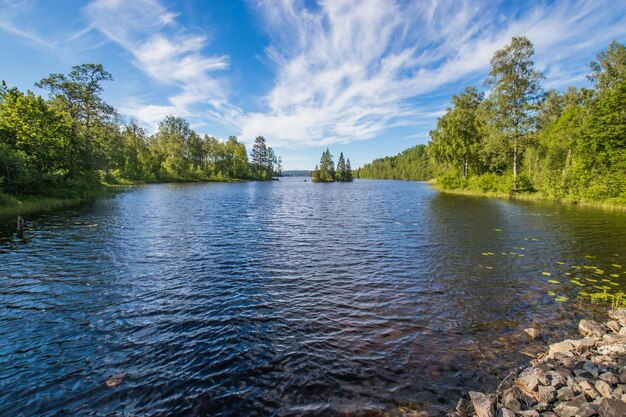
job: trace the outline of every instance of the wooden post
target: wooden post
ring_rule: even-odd
[[[24,221],[22,217],[18,215],[17,220],[17,234],[18,238],[23,239],[24,237]]]

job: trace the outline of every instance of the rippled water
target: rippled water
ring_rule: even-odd
[[[622,289],[626,281],[619,265],[626,265],[626,214],[573,207],[443,195],[423,183],[363,180],[348,184],[313,184],[298,177],[276,182],[145,186],[82,208],[27,219],[27,241],[18,241],[6,227],[0,245],[0,415],[376,415],[397,413],[400,407],[443,412],[467,389],[493,387],[509,367],[529,360],[520,352],[534,352],[544,343],[572,331],[583,311],[597,308],[575,298],[579,290],[564,272],[593,277],[594,269],[571,270],[571,266],[599,266]],[[547,337],[543,342],[527,342],[522,328],[537,325]],[[561,304],[547,293],[552,290],[571,299]],[[549,284],[542,272],[549,272],[560,284]]]

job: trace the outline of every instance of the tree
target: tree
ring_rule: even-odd
[[[598,61],[590,63],[593,73],[587,77],[594,84],[600,93],[615,88],[626,80],[626,46],[613,40],[609,45],[606,51],[600,52],[597,56]]]
[[[532,58],[535,52],[532,44],[526,37],[514,37],[509,45],[495,53],[491,61],[492,70],[485,84],[492,88],[489,99],[493,113],[495,125],[505,141],[512,143],[513,190],[517,189],[517,181],[519,157],[523,151],[526,137],[535,127],[537,106],[542,96],[543,92],[540,81],[544,78],[542,74],[534,70]]]
[[[437,128],[430,132],[433,153],[438,161],[451,164],[454,168],[460,168],[464,177],[468,176],[470,165],[479,166],[479,150],[481,139],[480,122],[476,112],[483,99],[483,94],[477,92],[476,87],[468,87],[460,94],[452,97],[452,107],[447,109],[446,113],[437,121]]]
[[[323,153],[319,165],[319,169],[316,169],[317,173],[313,178],[314,181],[327,182],[331,182],[335,181],[335,171],[334,164],[331,153],[327,148]]]
[[[267,147],[265,139],[263,136],[256,136],[254,146],[253,144],[251,159],[253,172],[259,179],[269,179],[272,177],[273,169],[273,162],[274,154],[272,149]]]
[[[336,179],[339,181],[345,181],[346,179],[346,165],[344,156],[342,152],[341,152],[338,160],[337,165]]]
[[[349,182],[353,181],[353,176],[352,172],[351,165],[349,158],[348,158],[346,163],[346,167],[345,172],[344,181]]]

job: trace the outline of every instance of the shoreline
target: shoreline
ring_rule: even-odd
[[[500,384],[495,391],[487,393],[471,391],[458,400],[456,407],[447,414],[452,417],[579,417],[615,417],[626,416],[626,309],[622,308],[609,312],[611,320],[605,323],[599,323],[589,320],[581,320],[578,327],[582,339],[567,339],[547,346],[547,350],[531,361],[528,366],[513,370]],[[536,339],[540,337],[539,330],[530,328],[525,330],[529,338]]]

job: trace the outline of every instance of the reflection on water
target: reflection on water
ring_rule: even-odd
[[[0,253],[0,415],[102,414],[161,415],[378,415],[404,406],[441,412],[468,389],[492,387],[510,366],[529,360],[524,355],[539,346],[526,340],[522,329],[534,324],[551,340],[573,330],[574,320],[585,310],[601,308],[576,297],[585,289],[572,282],[589,278],[600,268],[620,290],[626,283],[623,271],[613,265],[626,265],[626,215],[581,208],[444,195],[419,182],[359,181],[349,184],[315,184],[295,178],[268,183],[149,185],[90,206],[29,219],[26,242],[19,242],[5,231]]]

